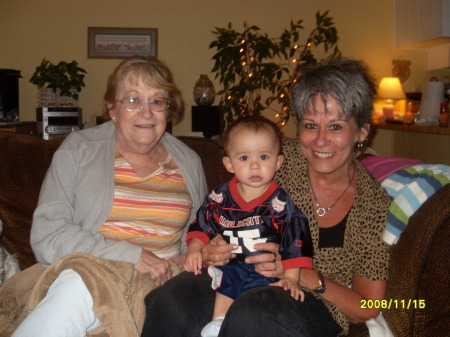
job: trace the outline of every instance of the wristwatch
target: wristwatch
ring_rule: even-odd
[[[317,271],[319,279],[319,287],[312,289],[313,292],[317,294],[322,294],[324,293],[326,289],[325,282],[323,274],[319,271]]]

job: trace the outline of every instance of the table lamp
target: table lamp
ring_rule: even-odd
[[[381,117],[383,122],[387,119],[385,118],[393,117],[395,109],[394,102],[396,100],[403,99],[407,98],[404,92],[400,81],[398,77],[384,77],[381,81],[378,88],[378,97],[386,100],[385,101],[383,107],[383,116]]]

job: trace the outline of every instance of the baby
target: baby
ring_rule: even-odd
[[[231,181],[215,188],[205,199],[202,207],[198,210],[196,220],[190,225],[187,236],[188,250],[186,261],[186,270],[199,274],[202,267],[202,247],[217,235],[222,235],[227,242],[240,246],[235,252],[237,257],[224,266],[209,266],[208,272],[212,278],[212,287],[217,291],[213,316],[213,320],[204,327],[201,334],[202,337],[217,336],[224,317],[233,300],[246,291],[257,286],[268,285],[278,286],[288,290],[293,298],[304,301],[304,294],[299,288],[300,268],[312,268],[313,247],[307,220],[290,198],[273,180],[276,171],[281,167],[283,160],[281,152],[282,135],[276,124],[261,116],[252,116],[238,119],[224,132],[223,139],[225,154],[223,163],[227,170],[235,175]],[[253,265],[246,264],[244,260],[247,256],[264,253],[253,249],[253,244],[263,242],[276,242],[280,244],[280,254],[285,272],[282,279],[268,278],[257,273]],[[274,258],[274,271],[276,268],[276,258]]]

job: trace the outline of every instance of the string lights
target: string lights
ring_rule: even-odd
[[[249,44],[245,38],[240,41],[241,48],[239,49],[239,53],[242,54],[243,60],[241,61],[242,71],[248,78],[252,78],[254,75],[249,66],[255,60],[255,56],[250,56],[252,49],[250,42]],[[286,116],[288,115],[290,111],[288,106],[284,103],[286,96],[286,92],[280,92],[278,96],[278,101],[282,103],[280,110],[271,109],[276,111],[274,113],[274,118],[278,121],[278,125],[281,127],[285,126],[287,122]],[[294,54],[289,62],[295,66],[304,55],[308,53],[308,49],[311,49],[312,43],[309,38],[306,44],[304,45],[302,50],[300,51],[300,47],[297,43],[292,46],[291,54]],[[296,68],[292,69],[294,74],[291,81],[292,84],[296,82],[297,78],[300,74]],[[241,96],[238,100],[241,105],[245,101]],[[246,108],[241,108],[241,114],[247,112]],[[294,57],[295,53],[299,53],[298,58]],[[228,100],[231,100],[232,96],[228,95]]]
[[[279,38],[270,38],[257,27],[244,24],[244,32],[236,32],[229,23],[228,28],[218,28],[213,32],[217,38],[210,44],[210,48],[217,48],[217,52],[213,57],[215,64],[213,71],[225,88],[217,93],[222,96],[218,106],[223,113],[225,124],[229,123],[241,115],[259,114],[265,111],[271,110],[275,119],[280,127],[285,126],[291,115],[288,92],[293,83],[295,83],[301,68],[309,63],[317,62],[312,53],[311,48],[323,45],[326,53],[338,54],[337,41],[337,32],[327,10],[324,14],[316,13],[316,26],[307,37],[304,44],[300,43],[300,30],[304,29],[301,20],[291,23],[289,28],[285,29]]]

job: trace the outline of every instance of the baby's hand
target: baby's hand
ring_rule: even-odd
[[[284,277],[277,282],[270,284],[273,286],[277,286],[281,287],[285,290],[290,292],[291,295],[294,299],[299,300],[299,298],[301,302],[303,302],[305,297],[303,291],[299,288],[298,281],[292,278],[288,277]]]
[[[189,252],[186,256],[185,263],[185,270],[187,271],[194,272],[195,276],[201,273],[202,265],[202,256],[201,252]]]

